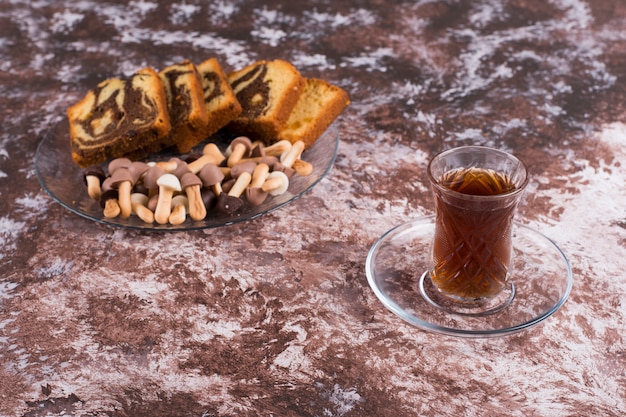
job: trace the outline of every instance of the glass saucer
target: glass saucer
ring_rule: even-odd
[[[527,329],[538,324],[553,314],[563,305],[570,293],[573,283],[571,267],[566,256],[554,242],[542,234],[526,226],[516,223],[513,230],[514,254],[511,281],[514,285],[506,307],[492,311],[487,314],[468,314],[443,308],[433,301],[434,289],[426,272],[428,268],[428,255],[435,227],[433,215],[406,223],[389,230],[371,247],[366,260],[366,271],[368,282],[376,295],[386,308],[410,324],[427,331],[454,336],[475,338],[508,335]]]

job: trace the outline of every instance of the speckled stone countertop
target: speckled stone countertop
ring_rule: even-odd
[[[620,416],[626,414],[626,61],[626,3],[619,0],[518,0],[316,1],[95,1],[11,0],[0,5],[0,416],[497,416]],[[102,225],[73,214],[54,201],[39,185],[34,166],[37,145],[53,126],[64,120],[66,108],[102,79],[125,74],[147,65],[159,68],[186,58],[196,62],[214,56],[229,71],[258,59],[287,58],[306,76],[320,76],[347,89],[353,102],[335,123],[340,136],[337,160],[328,175],[307,194],[282,209],[250,221],[216,229],[170,233],[143,232]],[[527,163],[532,176],[518,219],[553,239],[569,258],[575,278],[571,296],[558,312],[530,330],[499,338],[465,339],[426,332],[404,322],[381,305],[368,284],[364,266],[369,249],[383,233],[398,224],[433,213],[425,170],[427,161],[440,150],[467,144],[487,145],[511,151]]]

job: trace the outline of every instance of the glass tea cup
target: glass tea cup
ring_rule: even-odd
[[[525,165],[510,153],[484,146],[464,146],[445,151],[435,156],[428,164],[428,175],[435,200],[435,231],[430,255],[428,275],[437,291],[443,296],[456,302],[471,305],[479,305],[497,296],[505,289],[510,279],[512,252],[512,229],[515,212],[524,190],[528,183],[528,174]]]

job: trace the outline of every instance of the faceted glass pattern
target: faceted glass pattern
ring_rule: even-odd
[[[439,154],[429,163],[428,172],[434,196],[436,210],[435,233],[432,243],[430,277],[433,283],[442,294],[464,302],[477,302],[494,296],[501,292],[508,282],[512,253],[512,240],[511,231],[515,210],[528,180],[526,168],[518,159],[511,154],[488,147],[469,146],[452,149]]]

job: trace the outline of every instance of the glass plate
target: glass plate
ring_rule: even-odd
[[[93,221],[115,226],[144,230],[169,231],[192,230],[225,226],[255,218],[278,209],[294,201],[313,187],[328,173],[336,158],[339,140],[337,129],[333,125],[325,131],[309,150],[303,153],[302,158],[313,165],[313,172],[307,176],[294,175],[291,180],[288,191],[280,196],[269,196],[265,202],[258,206],[245,205],[233,215],[211,212],[201,221],[194,221],[189,218],[181,225],[146,224],[134,215],[127,219],[115,218],[105,218],[100,204],[89,197],[83,179],[83,170],[72,161],[70,150],[68,125],[66,120],[53,126],[38,146],[35,163],[37,176],[42,186],[55,200],[70,211]],[[231,138],[217,135],[211,139],[224,151]],[[170,159],[174,154],[166,151],[153,155],[148,159],[153,161]],[[196,147],[193,151],[200,152],[205,142]]]
[[[430,283],[427,275],[428,255],[434,231],[434,216],[414,220],[396,227],[384,234],[371,248],[366,259],[366,272],[368,281],[375,294],[387,309],[414,326],[427,331],[461,337],[493,337],[516,333],[538,324],[553,314],[563,305],[570,293],[573,283],[573,276],[568,259],[558,246],[544,235],[526,226],[516,223],[513,231],[514,255],[511,277],[515,289],[510,303],[507,307],[489,314],[463,314],[448,311],[433,303],[425,289]]]

